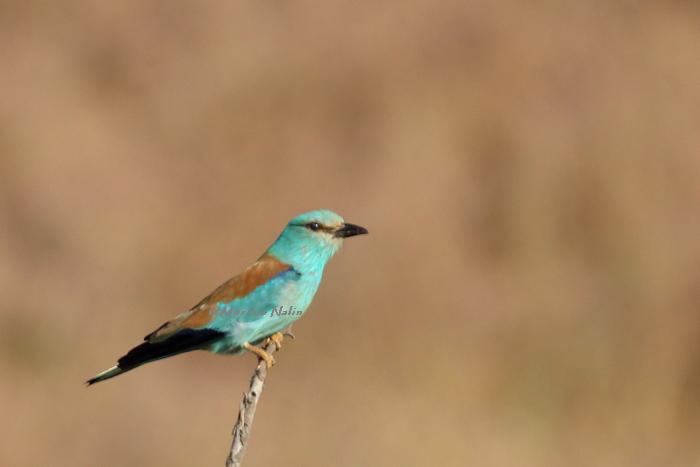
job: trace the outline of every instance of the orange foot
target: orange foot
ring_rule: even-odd
[[[282,344],[284,337],[284,335],[280,332],[276,332],[276,333],[268,337],[265,341],[262,347],[267,347],[271,341],[275,343],[278,350],[282,348]]]
[[[258,356],[260,359],[264,360],[268,368],[272,368],[275,364],[275,360],[271,354],[270,354],[262,348],[256,346],[247,342],[243,344],[244,348]]]

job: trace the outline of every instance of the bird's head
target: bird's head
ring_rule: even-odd
[[[342,245],[344,239],[349,237],[368,233],[367,229],[356,225],[345,222],[341,216],[329,210],[317,210],[304,213],[291,220],[278,238],[268,251],[282,261],[292,265],[301,272],[322,269],[325,264],[338,250]]]

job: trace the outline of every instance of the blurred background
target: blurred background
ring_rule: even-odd
[[[292,216],[310,209],[331,208],[372,233],[349,241],[327,269],[325,280],[309,313],[295,327],[296,338],[279,353],[258,411],[245,465],[364,466],[700,466],[700,134],[700,6],[692,1],[491,2],[487,1],[338,2],[272,1],[199,2],[181,0],[136,2],[0,1],[0,413],[0,464],[70,466],[223,466],[239,402],[255,363],[254,357],[227,358],[196,352],[153,364],[87,390],[82,381],[107,367],[163,321],[184,310],[259,256]]]

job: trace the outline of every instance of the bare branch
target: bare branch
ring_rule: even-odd
[[[244,393],[243,399],[240,405],[238,416],[232,432],[233,438],[229,454],[226,461],[226,467],[240,467],[242,462],[250,435],[257,405],[263,390],[268,368],[264,360],[259,358],[257,366],[251,379],[248,391]],[[270,340],[264,349],[268,354],[272,355],[278,348],[274,341]]]

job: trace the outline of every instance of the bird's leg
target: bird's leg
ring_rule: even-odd
[[[277,332],[267,338],[264,343],[262,347],[265,348],[270,342],[274,342],[276,345],[278,350],[282,348],[282,342],[284,338],[284,336],[281,332]]]
[[[262,348],[258,347],[247,342],[242,345],[245,349],[253,353],[266,362],[268,369],[272,367],[275,363],[275,360],[271,354],[266,351]]]

